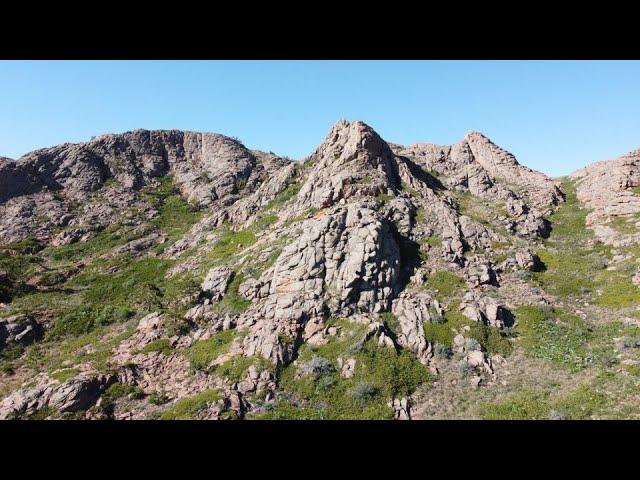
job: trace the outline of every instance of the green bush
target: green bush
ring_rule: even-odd
[[[33,238],[29,238],[22,241],[8,244],[1,246],[0,248],[4,248],[12,250],[22,255],[31,255],[37,253],[43,249],[42,245],[37,239]]]
[[[83,305],[58,318],[55,322],[52,328],[48,331],[47,336],[50,339],[55,339],[67,335],[72,335],[76,336],[88,333],[97,328],[103,326],[124,322],[132,316],[132,312],[125,307],[118,307],[110,305],[106,305],[102,308],[94,306],[89,306]]]

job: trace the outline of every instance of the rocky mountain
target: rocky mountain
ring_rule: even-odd
[[[633,394],[640,381],[638,263],[636,216],[640,202],[639,152],[586,168],[558,182],[519,164],[515,157],[478,132],[470,132],[456,145],[419,144],[407,146],[388,143],[365,123],[340,120],[313,154],[299,162],[244,147],[238,140],[211,133],[140,130],[34,151],[14,161],[0,157],[0,302],[0,418],[230,419],[235,418],[612,418],[640,416]]]

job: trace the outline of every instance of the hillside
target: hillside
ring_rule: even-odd
[[[637,247],[640,206],[640,158],[637,151],[615,160],[593,164],[564,179],[553,180],[518,163],[515,157],[478,132],[470,132],[456,145],[415,144],[407,147],[386,142],[365,123],[340,120],[312,155],[300,162],[245,148],[238,140],[211,133],[140,130],[34,151],[16,160],[0,158],[0,303],[0,418],[235,419],[639,418],[640,354],[640,251]]]

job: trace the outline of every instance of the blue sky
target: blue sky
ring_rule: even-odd
[[[248,147],[269,150],[298,159],[308,155],[322,142],[332,124],[340,118],[364,120],[388,141],[404,144],[430,142],[445,144],[457,142],[467,130],[478,130],[516,155],[521,163],[555,176],[566,174],[593,161],[614,158],[640,146],[640,62],[550,61],[211,61],[128,61],[116,62],[60,61],[32,62],[0,61],[0,155],[16,158],[32,150],[61,143],[89,140],[91,136],[140,128],[154,129],[167,128],[217,132],[240,138]]]

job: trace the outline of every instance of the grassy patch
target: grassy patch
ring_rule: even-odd
[[[170,345],[170,340],[166,338],[155,340],[147,344],[141,351],[141,353],[159,352],[165,355],[170,355],[173,349]]]
[[[252,356],[254,357],[234,356],[216,368],[215,371],[216,376],[227,379],[231,382],[238,382],[244,379],[250,366],[256,367],[257,371],[260,372],[266,369],[273,370],[273,364],[262,357]]]
[[[0,248],[12,250],[18,254],[23,255],[31,255],[36,253],[43,249],[43,247],[37,239],[33,238],[29,238],[19,242],[15,242],[3,245]]]
[[[393,195],[384,194],[380,194],[375,197],[378,201],[387,202],[395,198]]]
[[[515,309],[515,314],[517,322],[517,330],[520,336],[520,344],[528,355],[548,360],[556,364],[562,365],[574,371],[581,369],[593,361],[593,354],[588,347],[588,341],[590,337],[590,332],[582,320],[578,317],[558,309],[550,308],[542,308],[538,306],[521,306]]]
[[[222,394],[217,390],[211,389],[202,392],[191,397],[179,399],[172,408],[162,413],[160,418],[163,420],[185,420],[196,419],[199,413],[204,410],[209,406],[222,399]]]
[[[624,234],[632,234],[638,231],[634,223],[639,219],[635,216],[621,215],[611,217],[609,225],[615,230],[619,233]]]
[[[201,217],[201,213],[178,195],[170,195],[158,208],[159,214],[151,223],[156,226],[164,232],[169,238],[169,242],[174,242],[187,232]]]
[[[265,208],[265,210],[277,210],[281,208],[286,203],[291,199],[296,196],[302,187],[302,183],[291,183],[270,202]]]
[[[473,338],[477,340],[485,351],[490,354],[499,354],[506,357],[511,353],[513,348],[510,340],[502,335],[499,329],[479,323],[473,321],[465,316],[460,312],[458,304],[453,304],[450,309],[445,312],[443,323],[431,323],[427,322],[423,324],[423,328],[425,337],[429,343],[451,348],[453,346],[454,330],[462,334],[467,338]],[[470,327],[469,331],[463,331],[463,327]]]
[[[640,304],[640,288],[632,283],[629,275],[619,271],[605,271],[600,275],[601,287],[601,292],[596,301],[601,306],[612,308],[621,308],[628,307]]]
[[[208,253],[208,257],[212,260],[218,262],[225,262],[230,260],[239,252],[252,245],[256,242],[256,238],[253,232],[248,230],[234,231],[229,231],[223,232],[211,251]]]
[[[113,412],[114,405],[117,400],[127,397],[132,398],[141,398],[144,394],[140,387],[131,385],[130,384],[114,383],[101,395],[102,402],[101,403],[102,408],[109,413]]]
[[[551,399],[549,393],[526,389],[501,402],[482,405],[479,410],[479,415],[482,419],[497,420],[542,420],[551,418],[573,420],[580,420],[592,418],[607,405],[607,397],[592,385],[582,385],[558,399]]]
[[[43,253],[55,261],[75,261],[93,256],[100,255],[114,248],[125,244],[130,241],[140,238],[140,234],[133,231],[133,227],[123,227],[118,224],[113,224],[100,231],[85,242],[78,242],[58,247],[47,248]]]
[[[257,232],[263,231],[265,229],[269,226],[278,221],[278,215],[265,215],[258,218],[251,226],[252,231]]]
[[[399,320],[397,318],[393,313],[389,312],[382,312],[380,317],[385,326],[393,331],[397,332],[399,330],[400,326]]]
[[[214,335],[207,339],[199,341],[184,351],[184,355],[188,358],[192,368],[199,370],[207,370],[212,362],[227,349],[237,334],[236,330],[225,330]]]
[[[592,231],[586,228],[585,220],[589,211],[580,207],[576,195],[576,187],[573,181],[565,181],[562,186],[566,194],[566,201],[549,218],[552,225],[551,235],[544,243],[546,248],[538,250],[537,253],[545,267],[542,272],[533,272],[533,283],[554,295],[565,298],[579,298],[596,301],[605,306],[627,306],[640,302],[640,291],[631,284],[629,276],[621,272],[605,270],[612,256],[611,248],[597,241]],[[602,291],[601,298],[596,295],[597,289]]]
[[[231,313],[240,313],[246,310],[251,303],[252,302],[239,295],[238,290],[240,285],[244,280],[243,274],[238,273],[234,273],[233,280],[228,284],[227,290],[223,299],[220,303]]]
[[[49,375],[52,379],[56,380],[61,383],[62,383],[76,376],[79,372],[79,370],[75,368],[64,368],[51,373]]]
[[[164,276],[172,261],[149,257],[145,257],[134,261],[126,256],[114,262],[120,269],[113,273],[103,272],[99,263],[73,278],[67,285],[81,291],[81,304],[60,316],[48,334],[49,338],[55,338],[65,335],[78,335],[89,332],[98,327],[122,322],[134,316],[141,316],[159,310],[180,295],[180,289],[176,289],[172,282],[180,283],[177,279],[166,280]]]
[[[461,294],[466,286],[464,279],[447,271],[437,271],[431,274],[425,283],[426,288],[430,290],[437,291],[441,297],[448,298]]]

